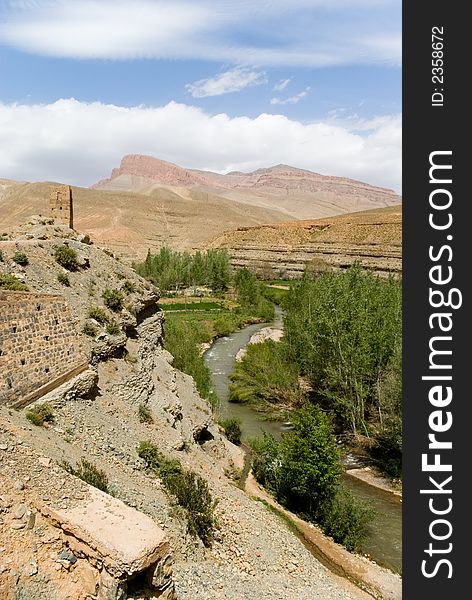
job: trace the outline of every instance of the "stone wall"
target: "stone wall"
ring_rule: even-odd
[[[0,391],[0,404],[25,405],[87,367],[88,362],[70,314],[69,308],[64,297],[26,292],[0,291]]]
[[[64,225],[72,229],[73,229],[73,211],[72,192],[70,186],[64,185],[62,186],[55,186],[51,188],[50,195],[50,215],[53,220],[54,218],[54,224],[60,225]]]

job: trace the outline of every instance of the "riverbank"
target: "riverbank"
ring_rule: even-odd
[[[348,476],[359,480],[377,489],[397,498],[400,503],[402,500],[402,489],[400,483],[396,483],[382,476],[375,468],[368,466],[360,468],[348,469],[344,472]]]
[[[276,502],[255,480],[253,474],[249,472],[244,489],[250,497],[262,501],[297,529],[307,543],[315,557],[331,571],[336,576],[345,578],[363,592],[376,599],[393,600],[400,600],[402,596],[402,581],[401,576],[380,566],[366,558],[349,552],[324,534],[319,528],[305,521]]]

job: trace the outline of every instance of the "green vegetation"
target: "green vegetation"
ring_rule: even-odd
[[[222,250],[209,250],[205,252],[198,251],[192,255],[187,252],[179,252],[166,248],[162,248],[159,253],[154,255],[149,250],[144,262],[135,264],[134,267],[140,275],[151,280],[157,286],[165,291],[178,290],[187,287],[201,285],[210,287],[214,293],[224,292],[230,284],[231,274],[229,259],[227,252]]]
[[[2,252],[0,249],[0,262],[4,262],[3,250]]]
[[[211,339],[211,331],[208,323],[203,323],[196,320],[178,319],[167,319],[165,329],[165,347],[174,357],[174,367],[192,376],[195,381],[196,386],[201,396],[211,401],[215,399],[211,391],[211,380],[210,373],[201,355],[200,348],[201,344]]]
[[[372,514],[367,505],[359,503],[341,485],[342,467],[340,461],[340,455],[330,418],[317,407],[308,404],[293,413],[291,417],[295,428],[294,432],[284,435],[281,441],[277,442],[274,437],[268,434],[251,442],[253,450],[253,472],[257,480],[272,492],[280,503],[308,519],[317,523],[338,542],[343,544],[350,550],[358,549],[366,533],[366,526]]]
[[[264,291],[265,287],[256,277],[252,272],[245,268],[241,268],[235,273],[234,280],[234,285],[238,302],[243,310],[249,311],[251,315],[258,317],[265,321],[271,321],[274,317],[274,307],[271,301],[267,300],[264,296]]]
[[[280,306],[284,308],[288,299],[289,293],[289,289],[283,289],[271,287],[267,285],[262,288],[262,292],[265,298],[275,304]]]
[[[220,310],[222,309],[221,305],[214,302],[194,302],[182,303],[183,302],[175,303],[171,303],[161,304],[162,311],[205,311]]]
[[[140,404],[138,410],[138,417],[140,422],[143,423],[152,423],[153,421],[152,413],[149,407],[145,404]]]
[[[375,434],[375,443],[372,450],[372,454],[379,467],[392,478],[401,478],[402,472],[402,345],[400,339],[396,345],[394,354],[379,383],[379,424]]]
[[[102,325],[106,325],[110,319],[109,315],[106,310],[97,306],[93,305],[89,307],[87,315],[88,317],[93,319]]]
[[[58,272],[57,278],[58,282],[67,287],[70,287],[70,283],[69,276],[68,277],[67,273],[61,272],[59,274]]]
[[[290,357],[288,349],[284,343],[269,340],[260,343],[248,345],[244,356],[236,365],[231,377],[230,393],[229,398],[230,402],[253,404],[258,411],[282,412],[301,405],[304,399],[304,395],[299,384],[299,369]]]
[[[87,335],[91,337],[95,337],[98,333],[96,328],[93,324],[89,322],[85,322],[83,326],[82,331],[85,335]]]
[[[53,421],[54,417],[53,409],[49,403],[45,403],[35,405],[30,409],[26,413],[26,418],[33,424],[38,426],[42,426],[45,422],[49,422]]]
[[[27,256],[26,253],[17,250],[13,256],[12,259],[14,262],[22,266],[26,266],[27,265],[29,261]]]
[[[240,445],[241,441],[241,420],[236,418],[230,418],[220,423],[225,431],[225,435],[229,441],[236,445]]]
[[[15,291],[28,291],[28,286],[13,275],[5,273],[1,273],[0,276],[0,289],[4,290]]]
[[[125,280],[122,285],[122,289],[126,294],[130,294],[134,292],[135,292],[135,286],[131,281],[127,280]]]
[[[116,312],[121,310],[123,305],[123,301],[124,297],[122,291],[115,289],[108,289],[108,288],[103,291],[102,296],[105,306],[112,310]]]
[[[389,403],[382,398],[379,390],[388,386],[386,378],[389,372],[393,378],[398,372],[391,365],[401,338],[401,283],[392,278],[384,280],[356,265],[343,273],[325,273],[313,280],[308,277],[292,288],[287,305],[284,323],[285,339],[293,358],[316,391],[320,401],[328,408],[334,411],[341,425],[354,433],[361,432],[370,436],[369,423],[377,423],[384,418],[384,410],[389,410]]]
[[[66,269],[70,271],[76,271],[79,267],[76,251],[72,248],[65,245],[61,245],[56,248],[54,253],[54,257],[57,263]]]
[[[75,469],[69,462],[64,461],[61,465],[66,471],[104,492],[108,492],[108,478],[105,472],[97,468],[96,465],[82,458]]]
[[[200,538],[206,547],[211,545],[216,525],[216,519],[214,513],[217,503],[212,497],[206,481],[199,475],[183,468],[178,460],[166,458],[151,441],[142,441],[139,445],[137,451],[139,456],[145,461],[147,466],[155,472],[162,481],[168,493],[175,498],[179,506],[184,510],[187,522],[187,531],[191,536]]]
[[[116,320],[112,319],[109,319],[106,325],[106,330],[108,334],[112,335],[116,335],[120,333],[121,329]]]

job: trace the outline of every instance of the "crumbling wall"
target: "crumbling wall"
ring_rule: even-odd
[[[75,328],[65,297],[37,293],[0,291],[0,404],[26,405],[86,368],[88,362]]]
[[[50,215],[56,225],[65,225],[73,229],[73,209],[72,192],[70,186],[64,185],[62,186],[55,186],[51,188],[50,195]]]

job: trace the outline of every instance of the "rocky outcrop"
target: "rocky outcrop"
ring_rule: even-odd
[[[257,272],[267,279],[296,279],[301,277],[306,266],[316,272],[332,268],[339,270],[347,268],[357,261],[378,274],[400,273],[402,268],[402,233],[401,206],[312,221],[300,221],[238,229],[224,234],[210,242],[209,247],[226,249],[235,268],[247,267]]]

